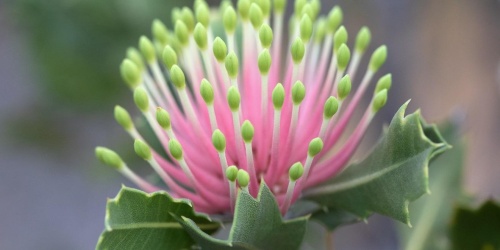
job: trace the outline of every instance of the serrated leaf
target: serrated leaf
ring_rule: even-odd
[[[188,248],[193,245],[194,241],[173,216],[180,216],[188,218],[205,232],[211,233],[215,231],[219,228],[219,224],[211,221],[207,216],[195,213],[190,202],[186,200],[180,200],[174,199],[167,193],[163,191],[157,192],[150,194],[132,188],[122,187],[116,198],[108,200],[107,205],[105,224],[105,230],[102,234],[95,249],[146,249],[150,250],[159,249],[183,249]]]
[[[452,245],[452,249],[458,250],[481,249],[487,250],[492,249],[500,249],[500,204],[498,204],[493,201],[489,200],[482,205],[479,209],[475,210],[461,207],[456,210],[454,218],[452,222],[451,231]]]
[[[306,192],[306,199],[312,200],[329,209],[349,212],[361,218],[366,218],[374,212],[391,217],[404,223],[410,225],[408,204],[422,195],[429,192],[428,187],[428,166],[429,160],[450,147],[442,138],[436,128],[428,125],[423,120],[418,111],[405,117],[404,113],[408,103],[405,103],[397,112],[382,138],[367,157],[363,161],[350,166],[332,180]]]
[[[450,249],[450,241],[448,235],[448,227],[455,204],[464,198],[462,186],[462,178],[465,150],[464,144],[461,139],[459,133],[459,124],[452,122],[447,122],[439,128],[444,138],[449,142],[454,145],[452,149],[446,152],[436,160],[432,162],[429,170],[431,194],[421,198],[411,204],[410,208],[412,211],[412,221],[413,229],[402,225],[398,226],[398,230],[401,237],[401,246],[404,246],[406,250],[443,249]]]
[[[307,217],[300,217],[292,220],[284,221],[283,220],[274,196],[266,185],[262,182],[257,199],[254,199],[250,194],[243,192],[239,193],[236,205],[234,221],[229,236],[229,240],[221,240],[213,238],[200,230],[200,229],[191,219],[183,217],[178,219],[184,227],[203,249],[215,249],[219,250],[230,249],[298,249],[302,241],[306,228]]]

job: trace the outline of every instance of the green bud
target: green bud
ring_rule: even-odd
[[[302,10],[300,14],[301,18],[304,16],[307,16],[312,19],[313,15],[314,17],[314,12],[311,5],[309,4],[311,3],[307,3],[303,6]]]
[[[217,129],[213,132],[212,137],[212,142],[216,150],[221,153],[224,152],[224,151],[226,147],[226,140],[224,134],[218,129]]]
[[[121,65],[120,66],[120,70],[122,77],[129,86],[133,89],[137,87],[140,84],[141,80],[141,74],[138,68],[134,62],[132,60],[128,59],[124,59]]]
[[[173,158],[177,160],[181,160],[183,157],[183,150],[181,144],[175,139],[171,139],[168,144],[169,151]]]
[[[305,48],[304,43],[300,38],[296,38],[291,47],[291,52],[293,60],[295,64],[299,64],[302,60],[304,56],[305,52]]]
[[[338,69],[343,71],[346,69],[350,59],[350,55],[351,56],[349,48],[344,44],[342,44],[339,48],[337,52],[337,61]]]
[[[314,40],[316,43],[320,43],[324,38],[326,36],[327,30],[327,23],[326,19],[322,18],[317,21],[316,28],[314,35],[315,35]]]
[[[137,49],[133,47],[129,47],[127,50],[126,54],[128,59],[130,59],[135,65],[140,72],[143,72],[144,68],[145,68],[143,58],[141,54]]]
[[[272,61],[270,53],[268,49],[264,49],[259,55],[258,60],[258,66],[261,74],[263,75],[267,75],[270,69]]]
[[[194,29],[195,25],[195,21],[194,14],[191,9],[187,7],[183,7],[181,13],[181,18],[184,23],[190,32],[192,32]]]
[[[147,112],[149,109],[149,99],[148,95],[146,91],[143,87],[137,87],[134,92],[134,96],[133,96],[136,106],[143,112]]]
[[[313,31],[313,24],[311,19],[309,15],[303,15],[300,22],[300,36],[303,41],[307,43],[310,39],[312,35]]]
[[[326,119],[330,119],[331,118],[337,113],[339,106],[338,101],[335,97],[331,96],[330,96],[325,103],[324,108],[324,116]]]
[[[295,181],[300,178],[303,174],[304,170],[303,165],[299,162],[297,162],[290,167],[289,172],[289,177],[291,181]]]
[[[310,5],[312,9],[313,13],[313,16],[311,16],[312,19],[316,19],[316,18],[320,12],[321,8],[321,4],[320,0],[311,0]]]
[[[96,158],[104,164],[116,169],[119,170],[124,166],[124,163],[119,155],[113,151],[107,148],[103,147],[97,147],[96,146],[95,151]]]
[[[205,0],[195,0],[193,6],[195,10],[198,9],[199,6],[204,6],[208,7],[208,5]]]
[[[266,48],[270,48],[271,45],[273,40],[273,33],[271,27],[267,24],[263,24],[260,29],[259,31],[259,35],[260,41],[263,47]]]
[[[283,85],[280,83],[278,83],[274,89],[272,93],[272,99],[274,107],[277,110],[281,110],[282,106],[283,107],[285,96],[285,91]]]
[[[243,21],[244,19],[244,21],[248,20],[249,16],[249,12],[250,6],[252,2],[251,0],[238,0],[237,6],[238,10],[239,13]]]
[[[309,143],[308,153],[310,157],[313,157],[320,153],[323,148],[323,141],[319,138],[313,138],[315,139],[311,140],[310,145]]]
[[[342,22],[343,18],[343,13],[340,7],[336,6],[334,6],[330,12],[328,18],[328,25],[330,29],[331,32],[335,32]]]
[[[249,13],[249,17],[251,22],[253,26],[256,30],[260,28],[264,20],[263,13],[260,7],[256,3],[252,3],[250,7]]]
[[[239,169],[237,175],[237,180],[240,187],[244,188],[248,186],[250,179],[250,177],[248,173],[244,170],[243,169]]]
[[[236,180],[238,172],[238,170],[236,166],[232,165],[233,166],[229,166],[226,170],[226,177],[230,182],[234,182]]]
[[[189,40],[189,32],[188,28],[184,22],[180,20],[177,20],[175,24],[174,31],[177,38],[181,45],[185,46],[188,44]]]
[[[338,95],[338,97],[341,99],[339,100],[343,100],[350,94],[351,88],[351,81],[349,75],[345,75],[340,81],[337,89]]]
[[[355,47],[356,51],[358,51],[362,53],[365,52],[365,51],[369,45],[371,40],[371,33],[369,29],[365,26],[363,26],[358,33],[356,38]]]
[[[141,36],[140,40],[139,41],[139,47],[144,57],[148,63],[153,63],[156,59],[156,51],[154,46],[150,39],[145,36]]]
[[[392,74],[386,74],[378,80],[375,90],[375,94],[379,92],[384,89],[388,90],[391,88],[392,84]]]
[[[294,10],[295,16],[298,18],[302,12],[303,7],[307,4],[307,0],[297,0],[295,1]]]
[[[296,81],[294,85],[292,87],[292,100],[295,105],[299,105],[303,100],[305,96],[306,92],[306,90],[304,84],[300,81]]]
[[[136,139],[134,142],[134,149],[137,155],[143,159],[145,160],[149,160],[152,159],[152,155],[150,147],[144,142],[140,140]]]
[[[232,7],[232,1],[230,0],[222,0],[219,6],[219,13],[224,13],[228,7]]]
[[[252,141],[254,134],[254,128],[250,121],[246,120],[245,120],[242,125],[241,130],[242,137],[243,139],[246,143],[250,143]]]
[[[114,116],[116,121],[127,131],[128,131],[134,127],[131,117],[127,110],[122,107],[118,105],[116,105],[114,109]]]
[[[213,43],[213,53],[219,63],[221,63],[225,61],[227,53],[227,47],[225,43],[220,37],[216,37]]]
[[[162,46],[165,46],[167,43],[168,45],[168,30],[164,24],[164,23],[157,19],[155,19],[152,24],[152,33],[155,40],[159,42]]]
[[[335,32],[334,37],[334,52],[337,52],[341,45],[347,43],[348,38],[348,34],[347,31],[344,26],[342,26]]]
[[[210,11],[206,3],[196,5],[196,2],[195,5],[195,13],[197,21],[201,23],[206,27],[209,27],[210,23]]]
[[[384,45],[382,45],[373,52],[375,53],[373,53],[369,63],[369,68],[374,72],[378,71],[383,64],[385,63],[387,56],[387,47]]]
[[[277,13],[283,13],[286,7],[286,5],[287,1],[285,0],[274,0],[274,11]]]
[[[225,29],[228,34],[234,34],[236,28],[237,22],[237,16],[236,12],[232,6],[228,6],[224,11],[223,16],[223,21],[224,27]]]
[[[212,105],[214,100],[214,93],[213,88],[209,81],[208,80],[204,78],[205,79],[202,79],[200,87],[200,94],[204,100],[207,105]]]
[[[170,72],[170,76],[173,83],[178,89],[184,89],[186,85],[185,81],[185,77],[184,73],[181,68],[177,65],[176,64],[172,66]]]
[[[168,130],[171,128],[171,121],[169,113],[167,111],[160,107],[158,107],[156,111],[156,119],[158,123],[163,129]]]
[[[207,37],[207,31],[205,27],[201,23],[197,23],[194,30],[194,38],[200,50],[205,50],[207,47],[207,42],[208,44]]]
[[[226,56],[225,63],[225,67],[229,76],[233,79],[237,77],[239,69],[239,62],[237,57],[234,51],[232,51]]]
[[[228,104],[231,110],[234,112],[238,111],[240,105],[240,101],[241,99],[240,94],[236,88],[235,86],[231,86],[228,90],[227,97]]]
[[[174,25],[178,20],[182,20],[182,12],[180,8],[176,7],[174,7],[171,12],[172,22]]]
[[[178,63],[178,60],[177,55],[174,49],[169,45],[166,45],[164,49],[162,55],[162,57],[163,61],[169,71],[172,67],[172,66]]]
[[[384,89],[375,94],[373,101],[372,106],[374,112],[378,112],[382,107],[384,107],[387,101],[387,89]]]
[[[264,17],[268,17],[270,16],[271,6],[271,0],[255,0],[254,2],[258,4],[262,11]]]

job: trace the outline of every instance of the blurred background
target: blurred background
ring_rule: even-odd
[[[116,103],[134,110],[131,96],[120,77],[118,68],[128,46],[136,46],[140,34],[150,35],[151,20],[158,18],[170,25],[170,11],[173,6],[192,6],[192,1],[80,0],[7,0],[0,3],[0,249],[93,249],[103,228],[106,198],[115,196],[122,182],[131,185],[114,171],[98,163],[94,158],[94,146],[101,145],[112,147],[125,156],[130,165],[145,166],[133,154],[132,142],[114,121],[112,111]],[[496,0],[469,1],[465,0],[423,0],[329,1],[323,0],[322,13],[326,15],[333,5],[338,4],[343,8],[345,24],[352,38],[362,25],[368,25],[372,32],[372,50],[379,44],[386,43],[389,49],[389,59],[381,72],[392,72],[394,87],[390,94],[388,105],[378,117],[365,141],[365,149],[379,136],[383,123],[388,123],[399,106],[407,100],[412,99],[409,112],[420,108],[427,121],[440,122],[457,113],[464,117],[463,129],[466,142],[464,188],[479,201],[491,197],[500,198],[500,72],[500,2]],[[344,227],[334,233],[334,243],[337,249],[399,249],[396,229],[392,221],[380,216],[372,216],[367,224],[362,223]],[[216,7],[220,1],[208,1]]]

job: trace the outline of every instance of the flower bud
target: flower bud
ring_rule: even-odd
[[[126,110],[122,107],[118,105],[116,105],[114,109],[114,116],[116,121],[127,131],[128,131],[134,127],[131,117],[127,110]]]
[[[304,170],[303,165],[299,162],[297,162],[290,167],[289,172],[289,177],[291,181],[295,181],[299,179],[303,174]]]
[[[392,74],[386,74],[378,80],[374,93],[376,94],[377,93],[384,89],[388,90],[391,88],[392,82]]]
[[[249,17],[251,22],[253,26],[256,30],[260,28],[264,20],[262,9],[256,3],[252,3],[250,7],[249,13]]]
[[[345,75],[340,81],[337,89],[338,95],[338,97],[341,99],[339,100],[343,100],[350,94],[351,88],[351,81],[349,75]]]
[[[341,45],[347,43],[348,38],[348,34],[347,31],[344,26],[342,26],[335,32],[334,37],[334,52],[337,52]]]
[[[145,67],[142,55],[141,54],[137,49],[133,47],[129,47],[127,50],[126,54],[128,59],[129,59],[134,63],[137,68],[139,72],[143,72],[143,71]]]
[[[241,17],[244,21],[248,20],[249,16],[249,11],[252,1],[250,0],[238,0],[237,6],[238,10],[239,13]]]
[[[194,38],[197,45],[200,50],[205,50],[207,47],[207,31],[205,27],[201,23],[197,23],[194,30]]]
[[[208,7],[205,2],[205,4],[200,4],[196,5],[195,10],[195,12],[196,20],[202,24],[206,27],[209,27],[210,23],[210,11]]]
[[[293,60],[295,64],[299,64],[302,60],[304,56],[305,52],[305,47],[303,42],[300,38],[296,38],[291,47],[291,52]]]
[[[183,7],[181,13],[181,18],[184,23],[190,32],[192,32],[194,29],[195,25],[195,21],[194,14],[191,9],[187,7]]]
[[[310,142],[308,150],[308,155],[311,157],[313,157],[320,153],[323,148],[323,141],[319,138],[315,138]]]
[[[173,83],[178,89],[184,89],[185,87],[185,77],[184,73],[181,68],[177,65],[176,64],[172,66],[170,72],[170,76]]]
[[[237,181],[236,180],[238,172],[238,170],[236,166],[232,165],[227,168],[225,174],[226,174],[226,178],[231,182]]]
[[[225,30],[228,34],[234,34],[236,28],[237,22],[237,16],[236,12],[232,6],[228,6],[224,11],[223,16],[223,22]]]
[[[245,120],[242,125],[241,130],[242,137],[243,139],[246,143],[250,143],[252,141],[254,134],[254,128],[250,121],[246,120]]]
[[[387,56],[387,47],[384,45],[382,45],[373,52],[375,53],[373,53],[369,63],[369,69],[373,71],[374,72],[378,71],[383,64],[385,63]]]
[[[294,6],[294,12],[297,17],[300,17],[300,15],[302,12],[303,7],[307,4],[307,0],[296,0]]]
[[[259,55],[258,60],[258,66],[261,74],[263,75],[267,75],[270,69],[271,65],[272,62],[270,53],[268,49],[264,49]]]
[[[292,87],[292,100],[295,105],[299,105],[303,100],[305,96],[306,92],[306,90],[304,84],[300,81],[296,81],[294,85]]]
[[[303,15],[300,22],[300,36],[303,42],[304,41],[306,43],[309,41],[312,35],[313,31],[313,24],[310,16],[308,15]]]
[[[237,89],[233,86],[232,86],[228,89],[227,98],[228,104],[230,108],[233,112],[238,111],[240,105],[240,101],[241,99],[240,94]]]
[[[149,99],[148,95],[146,91],[143,87],[137,87],[134,92],[134,96],[133,96],[136,106],[143,112],[147,112],[149,109]]]
[[[355,47],[356,51],[363,53],[366,50],[370,43],[371,39],[371,33],[369,29],[365,26],[363,26],[358,33],[356,38]]]
[[[118,170],[122,168],[124,164],[121,158],[118,154],[111,150],[107,148],[103,147],[97,147],[96,146],[95,151],[96,158],[104,164],[109,166]]]
[[[327,30],[327,23],[326,19],[322,18],[317,21],[314,36],[314,40],[316,43],[320,43],[324,38],[326,36]]]
[[[286,5],[287,1],[285,0],[274,0],[273,7],[274,5],[274,11],[277,13],[283,13],[286,7]]]
[[[143,159],[145,160],[149,160],[152,159],[152,155],[150,147],[144,142],[140,140],[136,139],[134,142],[134,149],[137,155]]]
[[[156,52],[153,44],[150,39],[145,36],[141,36],[140,40],[139,41],[139,47],[141,51],[141,52],[148,63],[153,63],[156,59]]]
[[[350,59],[350,51],[348,47],[344,44],[342,44],[339,48],[337,52],[337,61],[338,69],[343,71],[346,69]]]
[[[337,113],[339,106],[338,101],[335,97],[331,96],[330,96],[325,103],[324,108],[324,116],[326,119],[330,119],[331,118]]]
[[[181,160],[183,157],[183,150],[181,144],[175,139],[171,139],[168,144],[168,146],[170,153],[174,159],[179,160]]]
[[[231,51],[226,57],[225,61],[225,65],[228,75],[233,79],[235,79],[237,77],[239,69],[239,62],[237,57],[234,51]]]
[[[285,93],[283,85],[280,83],[278,83],[274,89],[272,93],[272,99],[274,107],[277,110],[281,110],[281,109],[283,106],[285,97]]]
[[[250,179],[250,177],[248,173],[244,170],[243,169],[239,169],[237,175],[237,180],[240,187],[244,188],[248,186]]]
[[[171,121],[169,113],[167,111],[160,107],[158,107],[156,111],[156,119],[158,123],[163,129],[167,130],[171,128]]]
[[[157,19],[155,19],[152,24],[152,33],[155,40],[159,42],[162,46],[164,46],[168,44],[168,30],[164,24],[164,23]]]
[[[343,13],[340,7],[335,5],[329,13],[328,18],[328,27],[329,27],[331,32],[335,32],[342,22],[343,18]]]
[[[271,0],[255,0],[254,2],[258,4],[261,9],[263,13],[263,17],[265,17],[265,18],[270,16],[271,6]]]
[[[200,94],[204,100],[207,105],[212,105],[214,100],[214,92],[212,86],[208,80],[204,78],[205,79],[202,79],[200,87]]]
[[[175,24],[174,31],[176,36],[178,40],[183,46],[187,46],[189,42],[189,32],[188,28],[184,22],[180,20],[177,20]]]
[[[125,59],[120,66],[120,70],[122,77],[129,86],[133,89],[137,87],[140,84],[141,80],[141,75],[137,66],[130,59]]]
[[[375,94],[372,105],[373,109],[374,112],[378,112],[382,107],[384,107],[387,101],[387,89],[384,89]]]
[[[173,48],[169,45],[167,45],[164,49],[162,54],[162,58],[164,63],[168,70],[169,70],[173,67],[172,66],[178,63],[178,60],[177,55]]]
[[[271,27],[267,24],[263,24],[260,29],[259,32],[259,36],[261,43],[264,48],[270,48],[271,45],[273,40],[273,33]]]
[[[220,37],[216,37],[213,43],[213,53],[218,62],[221,63],[225,61],[227,53],[227,47],[225,43]]]
[[[224,134],[218,129],[217,129],[213,132],[212,137],[212,143],[216,150],[220,153],[224,152],[224,151],[226,147],[226,140]]]

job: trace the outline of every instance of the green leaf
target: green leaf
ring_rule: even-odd
[[[459,124],[452,122],[446,122],[446,124],[440,126],[443,137],[455,147],[445,153],[431,164],[429,172],[430,177],[429,181],[432,192],[431,195],[423,197],[409,205],[412,211],[412,223],[414,227],[410,228],[400,225],[398,229],[402,241],[401,245],[407,250],[440,249],[450,249],[450,241],[448,237],[448,227],[455,204],[465,198],[462,186],[462,178],[464,161],[465,149],[464,143],[460,140],[459,129]]]
[[[306,199],[317,202],[328,211],[344,211],[355,215],[363,219],[368,217],[374,212],[391,217],[404,223],[410,225],[408,205],[412,201],[424,194],[429,192],[428,185],[428,164],[430,159],[446,150],[450,147],[440,135],[436,127],[427,125],[418,111],[405,117],[404,112],[408,104],[408,101],[397,112],[382,138],[368,156],[363,161],[350,166],[332,180],[306,192]],[[312,218],[324,215],[318,212]],[[329,213],[333,216],[338,216],[340,213]]]
[[[482,205],[478,210],[473,210],[461,207],[457,209],[453,220],[451,229],[452,249],[458,250],[479,249],[487,250],[500,249],[500,204],[498,204],[493,201],[489,200]]]
[[[240,192],[236,204],[234,221],[229,236],[229,240],[221,240],[213,238],[200,230],[199,226],[194,223],[190,218],[182,217],[178,217],[179,221],[189,233],[203,249],[215,249],[219,250],[230,249],[298,249],[302,241],[306,228],[307,217],[301,217],[291,220],[283,221],[277,204],[275,198],[267,186],[262,182],[257,199],[256,201],[250,194],[244,192]]]
[[[188,248],[193,245],[194,241],[177,221],[173,216],[181,216],[189,219],[205,232],[210,233],[214,232],[219,228],[219,224],[211,221],[207,216],[195,213],[190,202],[186,200],[178,200],[171,197],[164,191],[148,194],[132,188],[122,187],[116,198],[108,200],[105,223],[105,230],[98,241],[96,249],[165,249],[179,249]]]

